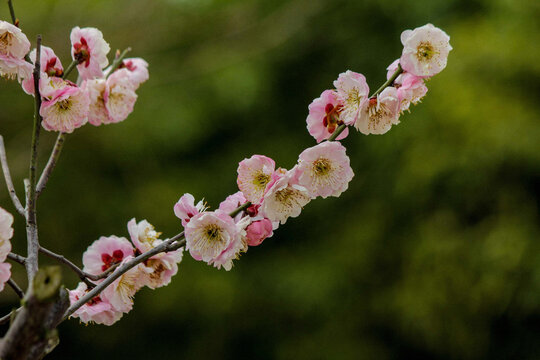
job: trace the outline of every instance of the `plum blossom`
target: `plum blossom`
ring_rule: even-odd
[[[369,87],[364,76],[364,75],[348,70],[345,72],[340,74],[338,78],[333,84],[336,89],[339,102],[343,104],[340,117],[344,124],[349,125],[353,125],[358,117],[360,109],[365,101],[367,101],[369,94]]]
[[[59,78],[54,77],[49,79],[48,83],[44,87],[42,95],[47,99],[43,101],[40,110],[40,114],[43,119],[42,124],[45,129],[49,131],[57,131],[65,133],[70,133],[87,123],[88,117],[90,101],[86,93],[80,88],[71,82],[63,80]]]
[[[177,217],[181,219],[182,225],[185,228],[187,224],[193,216],[205,211],[206,207],[203,200],[199,201],[195,206],[195,201],[194,196],[188,193],[183,194],[174,206],[174,212]]]
[[[229,196],[219,204],[219,209],[226,213],[230,213],[232,212],[237,208],[247,202],[247,200],[244,195],[241,191],[239,191]]]
[[[4,77],[8,79],[13,79],[17,78],[20,82],[24,79],[29,78],[32,74],[32,66],[23,59],[20,59],[0,54],[0,77]]]
[[[134,256],[134,250],[132,244],[125,238],[112,235],[108,237],[101,237],[92,244],[83,254],[83,259],[84,271],[94,275],[98,275],[110,268],[112,266],[120,263],[129,256]]]
[[[47,84],[49,77],[62,77],[63,73],[63,67],[59,59],[51,48],[46,46],[41,46],[41,50],[40,62],[41,66],[40,83],[40,93],[44,92],[43,91],[43,86]],[[22,81],[22,87],[25,92],[30,95],[34,95],[34,78],[32,73],[29,77]],[[35,64],[36,56],[36,49],[33,49],[29,55],[32,64]]]
[[[203,261],[218,268],[222,266],[227,270],[232,269],[232,261],[238,257],[239,252],[246,248],[242,240],[242,232],[245,222],[238,226],[228,214],[220,210],[212,212],[205,212],[194,215],[185,228],[186,244],[186,248],[194,259]]]
[[[141,269],[141,274],[143,278],[142,282],[147,286],[153,289],[170,284],[171,278],[178,272],[178,263],[182,261],[183,248],[170,252],[157,254],[144,262],[144,266]],[[128,223],[128,230],[132,241],[139,253],[143,253],[150,250],[163,242],[159,237],[161,233],[155,231],[154,227],[147,221],[143,220],[137,223],[135,219],[131,219]]]
[[[132,310],[133,304],[133,299],[135,294],[144,284],[141,280],[142,278],[143,266],[142,264],[138,264],[119,277],[101,293],[101,298],[106,301],[109,302],[116,311],[120,311],[126,313]],[[131,254],[123,259],[119,266],[123,265],[134,258]]]
[[[430,77],[440,72],[446,67],[448,54],[453,49],[449,43],[450,38],[444,31],[430,24],[426,24],[413,30],[405,30],[401,35],[401,41],[404,47],[400,61],[402,68],[406,71],[416,76],[425,77]]]
[[[98,295],[89,301],[74,312],[70,317],[79,318],[84,324],[92,323],[101,324],[109,326],[113,324],[123,316],[123,312],[115,310],[109,302]],[[78,284],[77,288],[73,290],[69,290],[69,295],[70,303],[73,304],[81,298],[88,292],[87,285],[82,282]]]
[[[392,125],[399,123],[399,100],[397,94],[397,90],[393,87],[387,87],[376,97],[370,99],[363,108],[357,121],[355,124],[355,128],[364,134],[384,134],[390,129]]]
[[[283,225],[289,217],[296,217],[300,214],[302,209],[311,199],[306,188],[298,184],[298,180],[293,170],[288,172],[279,174],[271,184],[264,195],[260,210],[263,216],[274,222],[279,222]]]
[[[82,79],[84,80],[103,77],[103,73],[102,69],[108,65],[107,55],[110,50],[110,46],[104,39],[101,31],[95,28],[90,27],[82,28],[76,27],[72,29],[70,36],[72,47],[71,51],[73,60],[78,62],[77,68]]]
[[[5,284],[11,277],[11,264],[3,262],[4,263],[0,263],[0,292],[4,290]]]
[[[273,223],[269,219],[263,218],[260,220],[254,221],[249,225],[247,226],[246,231],[247,244],[250,246],[257,246],[261,244],[265,239],[271,237],[273,234]]]
[[[137,97],[134,86],[130,79],[130,72],[126,69],[121,69],[114,72],[106,81],[106,86],[102,95],[105,107],[108,113],[108,119],[107,123],[117,123],[126,119],[133,110]]]
[[[140,58],[128,58],[123,60],[118,69],[125,69],[129,71],[129,78],[135,89],[137,89],[141,83],[145,82],[149,79],[148,64],[144,59]],[[106,73],[108,72],[106,69]]]
[[[3,55],[19,59],[23,59],[25,55],[29,52],[30,48],[30,43],[25,35],[18,27],[13,25],[8,22],[0,20],[0,55]]]
[[[237,171],[238,175],[237,182],[239,188],[247,200],[255,204],[260,203],[261,199],[275,169],[275,162],[271,158],[261,155],[253,155],[251,158],[242,160],[239,164]]]
[[[325,90],[319,98],[314,99],[308,108],[309,110],[309,114],[306,120],[309,133],[315,138],[318,143],[329,138],[339,125],[343,123],[341,116],[341,112],[343,108],[343,102],[340,101],[338,97],[338,93],[332,90]],[[344,138],[348,135],[348,127],[337,137],[337,141]]]
[[[333,142],[325,142],[305,150],[300,154],[298,164],[296,168],[299,184],[307,189],[312,198],[319,196],[325,198],[329,196],[338,196],[348,188],[348,184],[352,179],[354,175],[353,171],[350,166],[350,161],[346,153],[345,147],[337,141]]]
[[[0,263],[6,260],[7,256],[11,250],[11,244],[10,240],[13,235],[13,229],[12,227],[14,219],[12,215],[4,209],[0,207]]]
[[[403,72],[395,79],[393,84],[396,89],[399,102],[399,110],[402,112],[409,109],[411,103],[416,105],[425,96],[428,90],[424,82],[423,78],[414,75],[407,72]],[[387,79],[390,79],[398,68],[399,62],[400,59],[396,59],[388,68]]]
[[[89,105],[88,122],[93,125],[96,126],[109,123],[109,116],[108,111],[105,105],[104,98],[104,94],[106,87],[106,79],[90,79],[83,82],[81,86],[86,93],[89,99]]]

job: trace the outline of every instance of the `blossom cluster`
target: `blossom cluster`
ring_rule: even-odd
[[[389,85],[373,96],[369,96],[369,88],[364,75],[351,71],[347,71],[339,75],[338,79],[333,83],[335,89],[325,91],[309,105],[309,114],[307,118],[307,127],[310,134],[319,142],[330,138],[339,125],[354,126],[355,129],[366,135],[373,134],[384,134],[394,125],[399,124],[399,115],[409,109],[411,104],[417,104],[426,94],[428,90],[424,82],[445,68],[449,52],[452,48],[449,43],[449,36],[442,30],[430,24],[412,30],[406,30],[401,35],[401,40],[404,47],[401,57],[388,66],[387,80],[391,80],[394,74],[399,74]],[[336,137],[339,141],[348,135],[348,128]]]
[[[13,235],[13,216],[7,211],[0,207],[0,291],[4,290],[5,283],[10,279],[11,275],[11,264],[6,262],[7,257],[11,250],[11,244],[10,240]]]
[[[168,285],[178,270],[178,263],[182,261],[183,248],[173,251],[155,255],[134,267],[119,277],[100,294],[78,309],[72,316],[77,317],[84,323],[93,322],[100,324],[111,325],[132,309],[133,305],[133,298],[136,292],[145,286],[154,289]],[[121,266],[140,254],[149,251],[163,242],[160,238],[161,233],[155,231],[154,227],[146,220],[138,222],[133,218],[127,225],[130,240],[123,237],[112,236],[102,237],[94,242],[83,254],[83,271],[92,275],[99,275],[117,266]],[[86,283],[82,282],[74,289],[69,291],[70,300],[73,304],[90,290]]]
[[[116,123],[125,120],[133,110],[137,98],[136,89],[149,78],[147,62],[140,58],[119,59],[121,62],[114,67],[110,66],[107,56],[110,50],[109,44],[104,40],[102,32],[94,28],[84,28],[74,27],[70,34],[71,45],[72,65],[76,65],[78,72],[78,79],[76,83],[65,79],[68,74],[52,48],[41,45],[40,64],[39,91],[43,101],[39,110],[42,119],[42,125],[46,130],[70,133],[87,123],[97,126],[104,124]],[[33,68],[36,62],[36,49],[30,51],[30,42],[19,28],[4,21],[0,21],[0,76],[18,79],[26,93],[35,96]]]

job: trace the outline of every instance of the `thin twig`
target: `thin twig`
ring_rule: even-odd
[[[26,258],[17,254],[13,253],[10,253],[7,255],[8,259],[12,260],[22,265],[25,265],[26,261]]]
[[[23,299],[25,294],[24,293],[22,289],[16,284],[14,280],[10,278],[7,282],[12,288],[19,298]]]
[[[90,274],[86,273],[73,263],[62,255],[57,254],[45,248],[40,246],[39,251],[49,257],[65,265],[77,274],[80,279],[86,284],[90,287],[94,287],[97,285],[92,282],[88,280]]]
[[[107,78],[121,65],[123,60],[129,51],[131,51],[131,49],[132,48],[128,47],[120,54],[115,58],[107,75]]]
[[[26,266],[29,282],[31,282],[38,268],[38,259],[39,245],[36,212],[36,173],[38,153],[38,145],[41,126],[41,118],[40,114],[41,102],[41,98],[39,86],[40,75],[41,35],[37,35],[37,39],[35,67],[33,73],[34,79],[35,101],[34,117],[32,138],[31,155],[29,170],[29,180],[28,193],[26,201],[27,219],[26,225],[27,229],[27,257]]]
[[[25,217],[26,217],[24,208],[17,195],[13,184],[7,160],[6,152],[3,138],[0,134],[0,158],[1,164],[9,194],[16,209],[18,213]]]
[[[183,232],[170,239],[164,241],[160,244],[147,252],[141,254],[119,267],[108,277],[78,300],[78,301],[71,305],[64,316],[64,320],[78,309],[99,294],[119,277],[134,267],[143,262],[147,259],[162,252],[167,252],[176,250],[185,245],[184,232]]]
[[[13,315],[18,313],[18,312],[22,310],[22,307],[20,307],[16,309],[7,314],[0,318],[0,325],[2,325],[8,323],[11,319]]]
[[[40,177],[36,190],[36,196],[39,197],[39,196],[45,188],[51,174],[55,167],[57,163],[63,148],[64,143],[67,135],[64,133],[59,133],[52,151],[48,161]]]
[[[9,0],[7,1],[11,17],[13,25],[18,26],[19,23],[15,15],[14,8],[12,2],[12,0]]]

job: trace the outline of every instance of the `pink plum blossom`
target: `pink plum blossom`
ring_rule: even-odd
[[[446,67],[448,54],[453,49],[449,43],[450,38],[444,31],[430,24],[426,24],[413,30],[405,30],[401,35],[401,41],[404,47],[400,61],[402,68],[406,71],[416,76],[425,77],[430,77],[440,72]]]
[[[57,131],[65,133],[70,133],[87,123],[88,117],[90,100],[84,91],[73,83],[56,78],[50,78],[48,84],[44,86],[43,96],[49,98],[43,101],[40,110],[40,114],[43,119],[42,124],[45,129],[51,131]]]
[[[7,256],[11,250],[11,244],[10,240],[13,235],[13,229],[12,227],[14,219],[12,215],[4,209],[0,207],[0,263],[6,260]]]
[[[319,98],[314,99],[308,108],[309,110],[309,114],[306,120],[309,133],[315,138],[318,143],[323,140],[328,139],[338,126],[342,124],[341,113],[344,104],[339,100],[337,92],[330,90],[325,90]],[[348,134],[348,127],[336,138],[339,140],[345,138]]]
[[[30,43],[25,35],[17,26],[13,25],[8,22],[0,20],[0,54],[8,56],[19,59],[23,59],[30,49]]]
[[[230,213],[232,212],[237,208],[247,202],[247,201],[244,195],[241,191],[239,191],[229,196],[219,204],[219,209],[226,213]]]
[[[261,244],[265,239],[271,237],[273,234],[273,223],[268,219],[264,218],[257,221],[253,221],[251,224],[247,226],[246,230],[246,234],[247,242],[249,246],[257,246]]]
[[[41,46],[41,50],[40,62],[41,66],[40,83],[40,94],[43,90],[43,84],[47,83],[49,77],[62,77],[63,73],[63,68],[61,62],[52,49],[46,46]],[[34,95],[34,79],[33,75],[32,74],[22,82],[22,87],[25,92],[30,95]],[[36,56],[36,49],[33,49],[29,55],[32,64],[35,64]]]
[[[84,271],[94,275],[98,275],[110,268],[112,266],[121,263],[126,257],[134,255],[134,250],[132,244],[125,238],[112,235],[108,237],[101,237],[92,244],[83,254],[83,259]]]
[[[101,298],[104,300],[109,302],[116,311],[120,311],[126,313],[132,310],[133,304],[133,299],[135,294],[144,284],[143,264],[138,264],[119,277],[101,293]],[[134,258],[131,254],[123,259],[119,266],[121,266]]]
[[[32,66],[23,59],[30,49],[30,43],[24,33],[17,27],[5,21],[0,21],[0,76],[12,79],[16,77],[20,80],[31,77]]]
[[[395,79],[393,84],[397,91],[397,95],[400,103],[399,108],[400,112],[402,112],[409,109],[411,103],[416,104],[427,94],[428,89],[425,85],[423,78],[414,75],[407,72],[404,72]],[[396,59],[388,68],[387,79],[390,79],[398,68],[399,62],[400,59]]]
[[[350,160],[346,154],[346,150],[344,146],[335,140],[334,142],[325,142],[312,147],[305,150],[300,154],[297,169],[299,173],[299,184],[307,189],[312,198],[319,196],[325,198],[329,196],[337,197],[348,188],[348,184],[352,179],[354,175],[353,171],[350,166]]]
[[[89,105],[88,122],[93,125],[96,126],[109,123],[109,114],[104,101],[104,94],[106,87],[106,79],[90,79],[83,82],[81,86],[86,93],[89,99]]]
[[[139,87],[139,85],[149,79],[148,64],[144,59],[140,58],[128,58],[123,60],[122,64],[119,67],[119,69],[127,69],[129,72],[129,78],[135,89]]]
[[[194,196],[188,193],[183,194],[174,206],[174,212],[177,217],[181,219],[182,225],[185,228],[190,219],[194,216],[206,210],[203,200],[199,201],[196,206],[195,201]]]
[[[387,87],[376,97],[370,98],[361,111],[358,119],[354,127],[365,135],[372,134],[384,134],[390,129],[392,125],[399,123],[399,100],[397,94],[397,90],[393,87]]]
[[[169,284],[172,277],[177,273],[178,269],[177,263],[181,262],[183,253],[183,248],[171,252],[158,254],[145,261],[140,273],[144,276],[143,283],[153,289]],[[137,223],[135,219],[128,221],[128,230],[132,241],[139,253],[143,253],[148,251],[162,243],[164,241],[159,239],[160,233],[155,231],[154,227],[147,221],[143,220]]]
[[[108,65],[107,55],[110,50],[109,44],[104,40],[102,32],[95,28],[90,27],[82,28],[76,27],[72,29],[70,36],[72,47],[71,51],[73,60],[78,62],[77,68],[82,79],[84,80],[103,77],[103,73],[102,69]]]
[[[348,70],[345,72],[340,74],[338,78],[334,83],[334,87],[336,88],[338,101],[343,105],[340,118],[345,125],[353,125],[358,117],[360,109],[369,96],[369,87],[364,76],[364,75]]]
[[[218,268],[222,266],[227,270],[232,269],[232,262],[245,247],[245,245],[242,241],[242,235],[241,230],[230,216],[226,213],[220,210],[212,212],[205,212],[194,215],[185,228],[186,244],[186,248],[194,259],[203,261]]]
[[[133,110],[137,97],[134,86],[130,80],[130,72],[125,69],[121,69],[114,72],[107,80],[105,89],[103,93],[103,98],[105,107],[108,113],[108,119],[107,123],[117,123],[126,119]]]
[[[5,284],[11,277],[11,264],[3,262],[4,263],[0,263],[0,292],[3,291]]]
[[[237,183],[240,190],[244,195],[247,200],[255,204],[260,203],[261,199],[275,169],[275,162],[271,158],[260,155],[253,155],[251,158],[242,160],[239,164],[237,171],[238,173]]]
[[[302,209],[311,199],[306,188],[298,184],[298,181],[293,170],[275,177],[275,180],[269,187],[264,195],[260,210],[263,216],[274,222],[279,222],[283,225],[289,217],[296,217],[300,214]]]
[[[92,323],[101,324],[109,326],[113,324],[123,316],[123,312],[115,310],[111,304],[98,295],[82,306],[73,313],[70,317],[79,318],[84,324]],[[72,305],[85,295],[88,291],[86,284],[82,282],[78,284],[77,288],[73,290],[69,290],[69,298]]]
[[[32,75],[32,66],[23,59],[20,59],[0,54],[0,77],[4,77],[8,79],[13,79],[17,78],[19,82],[28,78]]]

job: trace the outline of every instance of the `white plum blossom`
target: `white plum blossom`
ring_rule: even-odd
[[[70,36],[72,47],[71,51],[73,60],[78,62],[77,68],[82,79],[84,80],[103,77],[103,73],[102,69],[108,65],[107,55],[110,50],[109,44],[104,40],[102,32],[95,28],[90,27],[82,28],[76,27],[72,29]]]
[[[354,175],[352,168],[350,166],[350,160],[346,154],[346,148],[340,143],[335,141],[333,142],[325,142],[305,150],[300,154],[298,164],[296,168],[299,184],[307,189],[312,198],[319,196],[325,198],[329,196],[338,196],[348,188],[348,184],[352,179]]]
[[[404,70],[416,76],[425,77],[430,77],[440,72],[446,67],[448,54],[453,49],[449,43],[450,37],[442,30],[430,24],[426,24],[413,30],[405,30],[401,35],[401,41],[404,46],[400,62],[401,65]]]
[[[347,125],[353,125],[357,119],[361,108],[364,102],[367,101],[369,94],[369,87],[364,76],[364,75],[348,70],[345,72],[340,74],[337,80],[334,81],[334,86],[337,92],[338,101],[343,104],[340,119]]]
[[[143,284],[153,289],[170,284],[171,278],[178,272],[178,263],[181,262],[183,254],[183,247],[177,250],[165,253],[161,253],[153,256],[144,262],[140,274],[144,277],[141,280]],[[139,253],[143,253],[148,251],[161,244],[163,240],[159,239],[160,233],[155,231],[154,227],[147,220],[143,220],[137,223],[135,219],[131,219],[128,223],[128,230],[132,241]]]
[[[275,169],[275,162],[271,158],[260,155],[254,155],[248,159],[245,159],[240,162],[237,171],[238,174],[237,183],[240,190],[248,201],[256,204],[260,203],[266,188],[270,181]]]
[[[308,190],[299,184],[294,171],[290,171],[275,177],[274,181],[269,187],[264,195],[260,210],[263,216],[274,222],[285,223],[289,217],[296,217],[300,214],[302,209],[311,199]]]
[[[245,245],[242,240],[242,230],[227,213],[220,210],[212,212],[205,212],[197,214],[190,219],[185,228],[186,248],[194,259],[205,262],[218,268],[222,266],[227,270],[232,269],[232,262],[245,247]]]
[[[134,86],[130,79],[130,72],[124,68],[116,71],[107,79],[103,97],[105,107],[108,113],[108,119],[107,123],[117,123],[126,119],[133,110],[137,97]]]
[[[393,87],[387,87],[376,97],[369,99],[361,110],[360,115],[355,124],[355,128],[365,135],[372,134],[383,134],[390,130],[391,126],[399,123],[399,100],[397,94],[397,90]]]
[[[115,310],[126,313],[132,310],[133,304],[133,299],[136,293],[144,284],[142,280],[143,276],[142,272],[143,270],[143,264],[138,264],[123,274],[119,277],[101,293],[101,298],[110,303]],[[133,259],[133,256],[128,256],[118,265],[121,266]]]
[[[3,55],[19,59],[23,59],[25,55],[29,52],[30,48],[30,43],[25,35],[17,26],[13,25],[8,22],[0,20],[0,55]]]

